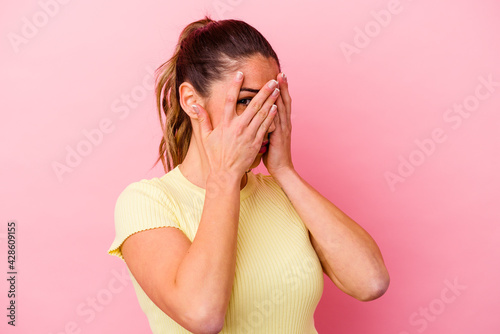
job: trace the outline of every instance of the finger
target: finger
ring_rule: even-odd
[[[291,110],[291,104],[292,100],[290,95],[289,92],[288,80],[286,75],[282,72],[278,77],[279,84],[281,92],[281,96],[286,107],[286,110],[288,115],[288,119],[290,118]]]
[[[279,116],[275,117],[279,119],[280,126],[286,126],[286,124],[290,121],[288,117],[287,116],[286,109],[285,105],[281,96],[277,99],[276,104],[278,108],[278,115]]]
[[[275,125],[275,129],[270,135],[270,137],[277,136],[275,137],[279,137],[282,130],[280,121],[278,104],[279,96],[278,99],[276,102],[277,107],[276,114],[273,118],[273,121]]]
[[[278,115],[274,117],[274,121],[276,125],[276,128],[274,132],[273,130],[273,134],[275,132],[280,132],[281,130],[281,121],[279,115],[279,108],[277,113]]]
[[[289,89],[287,76],[282,72],[278,77],[279,86],[282,91],[282,97],[285,104],[288,108],[291,104],[291,98],[289,94]]]
[[[277,111],[277,106],[273,105],[270,110],[265,120],[263,121],[258,129],[256,136],[257,143],[260,145],[260,144],[267,133],[274,120],[278,117],[276,117]]]
[[[236,111],[236,105],[241,87],[243,80],[244,75],[242,71],[238,71],[235,75],[231,84],[227,92],[226,97],[224,110],[223,121],[226,125],[229,120],[230,120],[237,116]]]
[[[257,113],[262,110],[264,114],[257,126],[258,127],[262,122],[273,104],[279,94],[279,89],[276,95],[276,88],[278,88],[278,81],[273,79],[266,83],[252,99],[248,106],[246,108],[244,112],[240,115],[241,121],[244,126],[250,126],[249,124],[251,123]]]
[[[197,114],[197,118],[199,122],[200,126],[200,129],[202,137],[205,138],[213,131],[213,129],[208,113],[203,107],[198,104],[194,104],[193,106],[192,104],[193,111]]]
[[[277,113],[277,107],[274,103],[279,96],[280,91],[277,87],[265,102],[261,109],[257,113],[248,126],[249,130],[253,137],[255,137],[262,124],[266,119],[271,110]]]

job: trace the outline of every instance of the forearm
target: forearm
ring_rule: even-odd
[[[306,182],[296,171],[289,169],[275,177],[293,205],[302,220],[310,232],[316,244],[317,251],[327,274],[335,284],[345,292],[359,299],[369,300],[386,290],[389,278],[380,250],[374,240],[365,230]]]
[[[195,237],[177,272],[176,283],[180,291],[189,291],[189,295],[196,296],[197,308],[201,304],[203,309],[201,313],[212,314],[225,314],[230,298],[235,273],[236,251],[237,232],[240,204],[240,179],[227,175],[211,175],[207,180],[205,201],[200,223]]]

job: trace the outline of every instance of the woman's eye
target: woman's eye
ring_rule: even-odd
[[[251,100],[251,98],[244,98],[246,99],[241,99],[237,101],[237,104],[241,104],[245,106],[248,106]]]

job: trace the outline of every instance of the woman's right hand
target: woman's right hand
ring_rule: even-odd
[[[217,127],[213,128],[207,111],[201,106],[197,104],[192,106],[193,110],[198,113],[198,119],[200,123],[201,140],[203,146],[200,150],[208,162],[210,169],[210,173],[229,173],[241,177],[250,167],[254,161],[261,147],[264,137],[267,133],[277,112],[277,108],[274,104],[279,94],[278,83],[275,79],[268,82],[251,101],[241,115],[236,114],[236,104],[243,80],[243,72],[238,72],[234,78],[227,93],[222,117]]]

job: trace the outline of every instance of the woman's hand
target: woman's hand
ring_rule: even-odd
[[[231,84],[226,97],[223,113],[220,124],[214,129],[213,128],[208,113],[203,107],[198,104],[192,106],[193,110],[198,113],[198,119],[200,123],[200,136],[202,143],[202,153],[208,161],[210,172],[228,172],[241,177],[251,166],[261,147],[263,139],[272,123],[278,109],[274,105],[279,94],[278,84],[276,80],[269,81],[252,100],[242,114],[238,116],[236,110],[236,104],[243,80],[243,73],[238,72]]]
[[[286,170],[294,170],[291,155],[291,132],[292,128],[291,121],[291,98],[289,94],[287,79],[283,72],[278,77],[279,86],[281,93],[276,103],[278,108],[278,116],[274,118],[276,129],[270,135],[270,140],[268,150],[263,156],[263,161],[267,169],[272,176],[275,177],[280,173]]]

